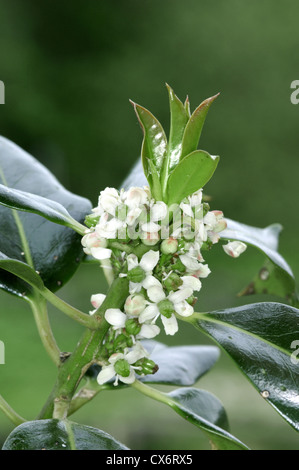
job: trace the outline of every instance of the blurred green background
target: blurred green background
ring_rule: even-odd
[[[168,99],[165,83],[169,84],[183,101],[189,95],[192,111],[203,99],[221,92],[209,113],[199,147],[221,157],[217,171],[206,187],[212,198],[212,209],[222,209],[226,216],[251,225],[262,227],[277,221],[283,225],[279,251],[289,262],[297,277],[299,273],[299,260],[297,254],[299,221],[297,205],[298,197],[299,144],[298,125],[299,107],[290,103],[291,82],[299,78],[297,54],[299,45],[298,17],[299,5],[297,1],[247,0],[172,0],[78,1],[0,0],[1,29],[0,34],[0,78],[5,84],[5,105],[0,106],[0,133],[24,148],[50,169],[69,190],[89,198],[95,206],[100,191],[107,186],[119,186],[139,155],[142,135],[129,99],[149,108],[168,131],[169,120]],[[134,449],[209,449],[208,442],[198,430],[161,405],[150,401],[130,389],[113,393],[105,392],[73,416],[73,420],[101,428]],[[55,380],[55,370],[41,346],[30,310],[21,301],[1,292],[0,338],[6,345],[6,364],[0,366],[0,392],[19,413],[31,420],[37,415]],[[253,449],[299,449],[299,436],[263,400],[223,352],[217,365],[197,384],[221,399],[228,413],[232,432]],[[212,272],[202,288],[199,308],[203,311],[269,299],[265,297],[238,298],[235,294],[248,284],[263,262],[262,256],[251,248],[238,260],[229,259],[218,246],[207,259]],[[59,292],[62,297],[85,311],[90,309],[89,298],[92,293],[104,291],[106,284],[98,267],[80,266],[75,277]],[[82,329],[50,308],[51,321],[61,350],[73,350]],[[173,338],[160,338],[169,344],[211,344],[210,340],[182,324],[180,334]],[[13,428],[8,419],[0,414],[0,443]]]

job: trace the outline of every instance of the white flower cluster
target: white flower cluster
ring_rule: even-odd
[[[81,240],[86,254],[100,260],[109,258],[116,261],[119,268],[118,276],[128,278],[129,291],[123,309],[110,308],[105,311],[105,319],[111,325],[107,351],[108,355],[97,380],[101,385],[116,376],[115,385],[120,380],[125,383],[132,383],[135,379],[135,373],[142,374],[153,373],[157,368],[142,345],[141,340],[155,338],[160,332],[160,328],[156,323],[159,318],[167,335],[174,335],[178,330],[178,318],[191,316],[194,312],[195,294],[201,290],[201,279],[209,276],[210,270],[203,257],[202,252],[219,241],[219,233],[227,227],[222,211],[210,211],[206,203],[202,202],[202,189],[183,200],[179,206],[169,208],[164,202],[152,200],[149,188],[133,188],[127,191],[107,188],[100,194],[98,204],[89,220],[90,228]],[[239,242],[231,242],[224,246],[225,252],[231,256],[239,256],[247,246]],[[95,309],[92,314],[100,307],[105,297],[101,293],[91,297],[91,302]],[[133,249],[141,244],[144,248],[143,254],[138,258]],[[132,252],[121,251],[121,242],[132,247]],[[111,241],[120,241],[116,256]]]

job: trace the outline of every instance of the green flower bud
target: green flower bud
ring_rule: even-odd
[[[136,336],[140,331],[141,330],[141,326],[138,321],[137,319],[128,319],[125,324],[125,328],[127,333],[130,335]]]
[[[158,308],[161,314],[165,316],[166,318],[170,318],[173,313],[174,313],[174,307],[173,303],[169,300],[168,299],[164,299],[158,303]]]
[[[119,359],[114,365],[114,369],[116,374],[120,375],[123,377],[128,377],[130,374],[130,366],[128,362],[124,359]]]
[[[170,237],[171,238],[164,239],[161,244],[161,252],[164,254],[175,254],[178,248],[178,240],[174,238]]]
[[[95,214],[90,214],[86,216],[84,222],[87,227],[91,228],[96,226],[99,220],[100,216],[96,216]]]
[[[113,347],[115,351],[120,350],[122,350],[128,346],[127,343],[127,339],[126,335],[122,334],[119,334],[115,339],[113,342]]]
[[[130,270],[127,275],[129,281],[131,281],[135,283],[139,283],[143,281],[144,280],[146,276],[145,272],[140,266],[136,266],[136,267]]]
[[[194,306],[197,300],[197,299],[198,298],[193,295],[190,296],[190,297],[186,299],[186,302],[190,304],[192,306]]]
[[[165,280],[163,283],[167,290],[170,291],[174,291],[178,289],[183,283],[183,282],[179,275],[173,272],[165,279]]]
[[[139,367],[140,369],[139,373],[142,374],[146,375],[153,374],[157,372],[159,368],[157,364],[153,361],[152,360],[147,358],[142,358],[144,359],[141,359],[135,363],[135,366]]]

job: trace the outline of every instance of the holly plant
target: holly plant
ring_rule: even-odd
[[[57,368],[57,378],[39,415],[30,420],[21,417],[0,395],[0,408],[16,426],[4,443],[3,450],[72,449],[129,449],[104,431],[71,420],[71,415],[105,389],[121,395],[123,389],[131,387],[151,399],[163,403],[206,435],[213,449],[230,450],[245,450],[249,447],[229,432],[227,414],[217,397],[195,386],[200,378],[212,368],[219,356],[220,348],[228,354],[266,401],[298,432],[299,428],[298,392],[299,372],[294,356],[299,314],[294,277],[289,266],[277,250],[281,226],[277,223],[264,228],[251,227],[226,218],[220,208],[210,208],[211,201],[203,191],[218,166],[219,158],[197,148],[208,111],[218,95],[206,99],[191,113],[188,98],[182,103],[167,84],[170,110],[170,128],[168,138],[160,123],[146,108],[132,102],[143,136],[141,158],[120,189],[107,187],[100,192],[95,208],[88,200],[67,191],[45,167],[15,144],[4,138],[0,139],[0,226],[0,288],[26,302],[31,307],[42,344]],[[205,259],[216,244],[221,244],[225,255],[237,258],[251,245],[264,254],[265,264],[243,293],[269,293],[281,298],[282,302],[261,302],[209,312],[199,311],[197,300],[206,278],[212,273]],[[90,312],[84,312],[62,300],[56,293],[74,274],[81,262],[99,264],[107,281],[107,292],[94,292],[91,298]],[[74,350],[67,354],[61,352],[53,334],[47,312],[48,302],[82,326],[82,334]],[[182,321],[214,341],[215,345],[197,345],[167,346],[158,340],[161,331],[168,335],[178,335]],[[173,386],[172,392],[164,392],[160,385]]]

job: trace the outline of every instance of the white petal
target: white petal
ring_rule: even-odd
[[[108,359],[111,364],[115,364],[119,359],[124,359],[124,354],[122,353],[114,353],[108,358],[110,359]]]
[[[153,338],[159,334],[160,332],[160,328],[156,325],[143,324],[140,331],[137,337],[149,339]]]
[[[175,311],[180,315],[184,317],[187,317],[193,314],[194,312],[194,311],[193,307],[184,300],[185,301],[175,304]]]
[[[181,302],[189,297],[193,294],[193,289],[190,287],[184,287],[186,288],[181,288],[179,289],[175,292],[171,292],[168,297],[169,300],[175,304]]]
[[[128,270],[130,270],[138,266],[138,259],[136,255],[134,254],[129,254],[127,257]]]
[[[136,221],[138,217],[139,217],[142,211],[142,209],[140,208],[134,208],[130,210],[129,211],[126,218],[126,222],[129,226],[133,225]]]
[[[130,375],[128,377],[124,377],[120,375],[118,375],[119,380],[123,382],[124,383],[128,384],[132,384],[135,380],[135,373],[134,369],[131,368]]]
[[[135,294],[141,291],[142,287],[142,284],[140,283],[135,283],[131,281],[129,283],[129,290],[130,294]]]
[[[149,321],[153,319],[159,315],[159,310],[156,304],[151,304],[147,306],[140,315],[139,318],[139,322],[142,323]]]
[[[159,221],[164,219],[166,216],[168,211],[167,206],[163,201],[159,201],[153,205],[150,210],[150,220],[153,222]]]
[[[157,264],[159,260],[159,251],[149,250],[148,252],[143,255],[139,264],[142,269],[146,272],[151,272]]]
[[[106,297],[106,295],[99,293],[100,294],[95,294],[91,296],[91,303],[93,307],[97,309],[98,308],[101,306],[104,301]]]
[[[178,325],[177,320],[174,314],[169,318],[164,317],[166,316],[161,315],[161,319],[165,330],[166,335],[174,335],[178,330]]]
[[[201,278],[206,278],[211,272],[207,264],[205,264],[199,263],[198,270],[197,268],[196,275]]]
[[[115,373],[113,365],[111,365],[103,367],[97,377],[97,382],[101,385],[112,379],[115,375]]]
[[[199,262],[194,258],[190,256],[187,254],[183,254],[179,256],[179,257],[181,261],[186,267],[189,271],[193,271],[197,270],[199,266]]]
[[[155,223],[156,222],[148,222],[141,225],[141,227],[142,231],[146,232],[150,232],[150,233],[154,232],[158,232],[161,228],[161,226],[160,225]]]
[[[205,225],[208,226],[209,229],[214,229],[212,228],[216,225],[217,221],[215,214],[212,212],[208,212],[204,217],[204,219],[203,220]]]
[[[190,205],[185,203],[181,203],[180,206],[180,207],[185,215],[189,216],[194,218],[194,214]]]
[[[190,203],[192,207],[200,205],[202,200],[202,191],[201,189],[194,193],[189,197]]]
[[[162,288],[160,281],[158,281],[158,279],[151,275],[148,275],[142,282],[142,286],[146,289],[147,289],[153,286],[160,286]]]
[[[137,342],[135,346],[132,349],[132,350],[125,355],[125,359],[129,364],[133,364],[140,359],[148,356],[148,354],[144,347],[142,346],[140,342]]]
[[[194,290],[192,291],[200,291],[200,290],[202,286],[201,281],[197,278],[194,276],[191,275],[187,276],[182,276],[181,279],[183,282],[183,287],[190,287]]]
[[[147,294],[150,300],[153,302],[157,303],[166,298],[166,296],[162,287],[158,286],[153,286],[148,289],[147,290]]]
[[[245,243],[237,241],[232,241],[234,242],[230,242],[223,246],[224,251],[230,256],[235,258],[239,256],[246,250],[247,246]]]
[[[125,203],[131,208],[133,207],[137,207],[141,205],[149,203],[148,202],[148,196],[147,192],[143,189],[139,187],[131,187],[126,193]]]
[[[110,258],[112,253],[112,250],[107,248],[96,247],[92,247],[90,250],[92,256],[97,259],[100,260],[102,260]]]
[[[127,318],[126,314],[121,311],[120,309],[115,308],[111,308],[106,310],[105,314],[105,318],[106,320],[109,324],[118,328],[122,328],[125,326],[125,322]]]

